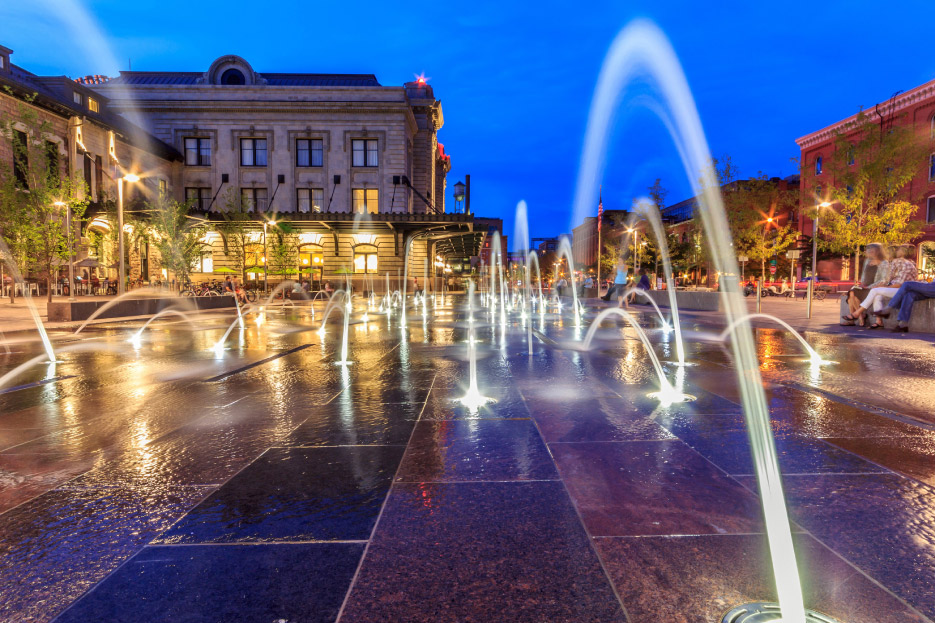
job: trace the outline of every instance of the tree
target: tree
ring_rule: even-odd
[[[917,174],[927,154],[926,146],[916,135],[911,125],[896,124],[897,117],[894,111],[878,106],[873,116],[861,111],[855,121],[835,132],[833,153],[828,158],[827,174],[818,174],[814,166],[804,172],[812,188],[822,187],[816,194],[816,205],[827,200],[837,209],[821,211],[819,247],[837,253],[854,255],[855,279],[859,272],[859,258],[862,248],[873,241],[888,244],[903,243],[917,236],[922,225],[912,217],[917,209],[909,200],[907,186]],[[815,218],[817,206],[809,215]]]
[[[161,195],[154,202],[147,205],[150,211],[153,242],[160,254],[163,268],[173,273],[180,284],[188,282],[194,265],[203,255],[206,244],[204,240],[207,229],[202,223],[189,217],[190,206],[185,203],[180,203]]]
[[[0,133],[13,144],[13,166],[0,165],[0,235],[10,251],[11,261],[24,273],[34,273],[47,281],[49,303],[52,299],[52,286],[60,266],[69,260],[69,237],[74,245],[75,234],[86,207],[84,183],[62,174],[63,160],[58,151],[58,143],[50,122],[42,118],[37,110],[28,105],[34,100],[34,95],[18,103],[18,113],[0,122]],[[66,225],[68,208],[72,215],[72,231],[70,237]]]
[[[270,270],[271,274],[286,276],[297,272],[299,242],[294,230],[288,223],[280,223],[270,228],[267,246],[268,250]]]
[[[241,280],[245,282],[248,259],[251,255],[248,248],[256,242],[256,222],[252,215],[244,204],[239,193],[233,188],[229,188],[223,199],[223,208],[221,212],[223,220],[217,227],[222,239],[222,243],[225,255],[234,261],[235,267],[240,274]]]

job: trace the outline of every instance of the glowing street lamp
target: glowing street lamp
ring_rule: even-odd
[[[819,223],[820,209],[831,207],[832,204],[826,201],[822,201],[818,206],[818,210],[813,223],[812,242],[813,240],[811,277],[809,281],[807,295],[808,299],[807,312],[807,318],[812,318],[812,305],[814,285],[816,277],[817,259],[817,244]]]
[[[124,220],[123,216],[124,208],[124,182],[135,183],[141,179],[138,175],[131,173],[127,173],[117,179],[118,187],[118,209],[117,213],[118,221],[117,225],[118,229],[118,251],[119,255],[118,270],[118,283],[117,292],[120,296],[125,293],[126,283],[125,244]]]

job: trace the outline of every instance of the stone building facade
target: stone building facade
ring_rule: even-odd
[[[400,87],[380,85],[374,75],[292,74],[258,73],[241,57],[224,55],[203,72],[123,72],[116,78],[89,86],[107,99],[110,110],[137,121],[152,135],[184,155],[170,189],[175,197],[191,201],[195,214],[212,222],[222,222],[224,210],[243,210],[257,215],[256,245],[263,245],[262,222],[286,223],[298,246],[296,270],[301,279],[314,283],[347,274],[367,283],[375,275],[396,277],[407,270],[403,264],[408,250],[410,275],[422,275],[426,265],[432,265],[438,250],[432,241],[473,233],[473,216],[445,213],[445,186],[451,160],[436,137],[444,122],[442,107],[431,86],[420,79]],[[202,277],[221,267],[234,268],[231,257],[224,254],[221,236],[213,236],[211,259],[201,265]],[[268,246],[255,252],[249,279],[259,279]]]
[[[35,105],[52,119],[62,151],[63,173],[85,180],[91,202],[75,259],[99,258],[102,276],[112,276],[105,267],[117,261],[112,245],[100,244],[115,228],[109,207],[116,196],[116,179],[129,172],[140,176],[142,181],[127,186],[132,206],[160,194],[191,204],[191,216],[208,223],[207,251],[192,277],[198,282],[243,270],[248,281],[259,281],[274,270],[267,243],[273,235],[288,238],[294,246],[294,266],[268,275],[269,282],[299,278],[319,287],[325,281],[351,279],[365,286],[389,275],[397,288],[399,275],[422,276],[442,255],[469,267],[488,231],[484,225],[475,233],[474,215],[445,212],[446,177],[452,163],[437,135],[444,124],[443,109],[431,86],[421,79],[398,86],[382,86],[373,75],[258,73],[240,56],[223,56],[201,72],[123,72],[116,78],[93,76],[80,79],[37,76],[10,63],[11,50],[1,47],[0,83],[15,88],[13,96],[0,95],[4,115],[35,93]],[[171,278],[162,268],[154,248],[144,242],[128,246],[128,278],[145,282]],[[233,210],[246,215],[250,253],[239,259],[225,251],[224,212]],[[0,159],[12,160],[10,141],[0,141]]]

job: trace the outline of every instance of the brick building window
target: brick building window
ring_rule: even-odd
[[[929,170],[929,181],[935,181],[935,154],[930,155]]]
[[[203,187],[187,187],[185,190],[185,194],[186,202],[194,209],[200,211],[207,211],[211,202],[211,188]]]
[[[211,139],[207,138],[191,137],[184,138],[185,158],[185,164],[189,166],[211,166]]]
[[[296,139],[296,167],[323,167],[323,143],[322,139]]]
[[[323,200],[324,190],[317,188],[297,188],[297,208],[300,213],[318,213],[322,212],[323,206]]]
[[[363,214],[365,213],[374,214],[378,213],[378,189],[372,188],[362,189],[364,188],[355,188],[353,191],[353,213]]]
[[[247,212],[260,211],[266,211],[268,196],[266,188],[241,188],[241,198],[243,210]]]
[[[822,174],[822,170],[823,160],[821,156],[818,156],[815,161],[815,175],[820,175]]]
[[[14,174],[17,186],[20,188],[28,189],[28,171],[29,167],[28,148],[28,141],[26,133],[18,130],[14,130],[12,138],[13,145],[14,167]]]
[[[928,198],[927,203],[927,214],[926,223],[935,223],[935,196]]]
[[[240,140],[241,152],[241,166],[252,166],[263,167],[267,166],[267,140],[258,138],[245,138]]]
[[[96,156],[94,162],[96,189],[96,195],[98,200],[102,200],[104,192],[103,177],[103,160],[101,156]]]
[[[378,141],[375,139],[354,139],[352,142],[352,166],[357,167],[378,167]]]

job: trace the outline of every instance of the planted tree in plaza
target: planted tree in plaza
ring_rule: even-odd
[[[10,253],[10,259],[23,274],[31,273],[46,281],[48,289],[48,301],[52,300],[53,284],[61,266],[67,264],[69,257],[69,233],[66,227],[67,209],[71,209],[72,225],[71,240],[73,245],[78,226],[87,205],[83,181],[70,179],[65,173],[64,158],[60,153],[58,139],[49,122],[28,104],[32,101],[31,97],[19,103],[16,114],[0,121],[1,140],[9,140],[12,147],[13,159],[11,167],[4,162],[0,167],[0,234]]]
[[[246,282],[246,271],[254,254],[250,249],[258,242],[257,221],[242,200],[241,195],[234,188],[230,188],[223,196],[221,214],[223,221],[216,226],[221,236],[224,254],[234,262],[233,268],[238,272],[242,281]]]
[[[297,273],[299,243],[294,229],[287,223],[279,223],[268,230],[267,249],[270,269],[270,273],[286,277]]]
[[[203,223],[189,216],[190,205],[169,199],[165,195],[161,195],[147,205],[150,215],[150,225],[152,229],[152,241],[161,256],[162,267],[174,274],[180,284],[187,283],[196,262],[203,256],[206,247],[205,236],[207,229]]]
[[[859,275],[859,259],[862,248],[872,242],[899,244],[913,239],[920,232],[921,222],[912,218],[918,208],[910,202],[909,185],[926,161],[928,149],[910,125],[899,124],[897,114],[887,105],[880,105],[871,113],[861,111],[853,122],[839,129],[835,134],[834,150],[827,159],[826,172],[817,173],[814,163],[802,163],[811,188],[815,190],[814,207],[809,216],[814,217],[820,203],[826,201],[833,204],[834,209],[822,210],[820,215],[819,246],[825,250],[846,255],[853,254],[855,278]]]
[[[766,264],[772,258],[780,258],[799,236],[790,223],[782,224],[779,217],[796,208],[799,202],[798,189],[786,188],[762,173],[748,179],[740,179],[739,170],[732,162],[728,155],[720,160],[713,160],[719,182],[736,255],[746,255],[751,262],[760,262],[761,280],[766,281]]]

